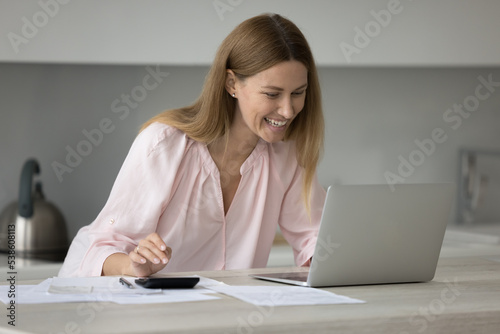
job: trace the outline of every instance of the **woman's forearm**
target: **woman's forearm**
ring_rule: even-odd
[[[114,253],[107,258],[104,262],[101,275],[103,276],[120,275],[134,275],[130,272],[130,266],[131,262],[130,258],[127,254],[121,253]]]

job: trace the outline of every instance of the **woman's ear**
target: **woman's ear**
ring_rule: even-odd
[[[236,76],[234,72],[230,69],[227,69],[226,72],[226,80],[225,87],[227,91],[230,95],[232,95],[236,93]]]

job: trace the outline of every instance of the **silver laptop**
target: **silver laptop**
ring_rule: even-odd
[[[256,278],[297,285],[316,287],[396,283],[430,281],[434,277],[446,227],[449,220],[455,192],[455,185],[450,183],[438,184],[396,184],[393,192],[388,185],[350,185],[330,186],[327,192],[317,242],[309,271],[254,275],[250,275]]]

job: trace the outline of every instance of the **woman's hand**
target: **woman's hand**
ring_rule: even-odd
[[[144,239],[140,240],[138,246],[128,255],[130,259],[130,266],[129,271],[132,276],[143,277],[149,276],[163,269],[171,258],[172,252],[171,248],[167,246],[157,233],[152,233]]]

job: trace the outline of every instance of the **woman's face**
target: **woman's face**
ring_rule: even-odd
[[[237,100],[234,120],[231,131],[238,131],[238,135],[242,135],[248,140],[261,138],[267,142],[272,143],[283,140],[285,132],[293,120],[304,107],[308,73],[306,68],[301,62],[293,60],[283,62],[248,78],[240,80],[229,72],[227,89],[230,94],[234,93]],[[231,76],[234,81],[231,83]]]

